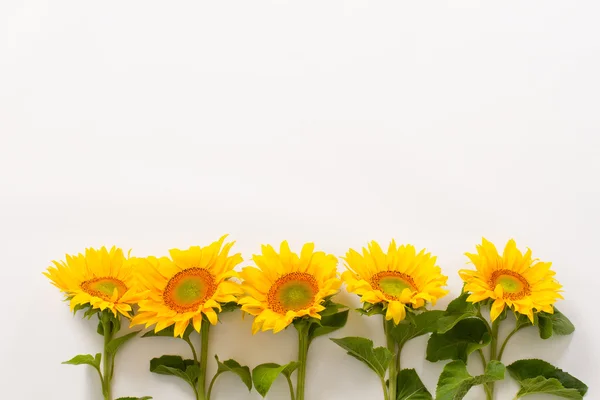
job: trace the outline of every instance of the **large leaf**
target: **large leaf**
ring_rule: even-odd
[[[491,343],[491,337],[484,322],[476,318],[469,318],[458,322],[452,329],[443,334],[437,333],[433,333],[428,342],[426,360],[433,362],[443,360],[461,360],[466,364],[469,355],[473,352],[486,346]]]
[[[440,376],[436,392],[436,400],[459,400],[463,399],[470,389],[474,386],[496,381],[504,379],[505,368],[503,364],[497,361],[491,361],[486,367],[484,374],[474,377],[469,374],[467,370],[466,365],[463,361],[457,360],[446,365]]]
[[[249,367],[240,365],[238,362],[232,359],[226,360],[222,362],[219,359],[215,354],[215,358],[218,364],[217,376],[225,372],[231,372],[235,374],[239,377],[249,390],[253,389],[252,388],[252,378],[251,373]]]
[[[444,315],[444,311],[436,310],[429,311],[426,311],[419,314],[414,314],[408,313],[407,318],[400,323],[392,328],[391,334],[395,341],[401,345],[412,339],[422,335],[436,331],[439,319]]]
[[[586,394],[588,389],[587,385],[571,375],[555,367],[551,364],[545,361],[537,359],[518,360],[507,367],[507,368],[512,377],[520,383],[523,389],[526,380],[528,387],[528,391],[532,393],[532,386],[540,385],[545,388],[557,386],[554,382],[544,383],[540,381],[531,381],[535,378],[542,377],[548,380],[557,380],[563,389],[571,389],[576,390],[582,397]]]
[[[89,365],[100,371],[100,367],[101,359],[102,355],[99,353],[94,356],[89,354],[83,355],[78,355],[68,361],[63,362],[62,364],[77,365]]]
[[[289,378],[292,373],[300,364],[297,362],[291,362],[291,363],[283,365],[272,363],[261,364],[254,368],[252,372],[252,380],[257,391],[262,397],[265,397],[277,377],[281,374]]]
[[[459,322],[468,318],[477,317],[478,313],[477,306],[466,300],[469,297],[469,293],[463,293],[463,294],[451,302],[449,304],[443,316],[438,320],[438,333],[445,333],[451,329]]]
[[[150,371],[158,374],[175,376],[187,382],[194,389],[200,372],[199,366],[192,360],[185,360],[179,356],[166,355],[159,358],[155,358],[150,361]]]
[[[176,325],[172,325],[158,332],[151,330],[142,335],[143,338],[150,337],[175,337],[174,330]],[[183,339],[188,339],[191,334],[194,330],[193,325],[189,324],[184,333]]]
[[[557,309],[554,307],[554,313],[552,314],[541,312],[537,314],[539,331],[541,339],[546,339],[552,336],[552,334],[563,335],[569,335],[574,332],[575,328],[569,319]]]
[[[398,390],[396,400],[431,400],[433,399],[431,395],[420,379],[418,375],[414,369],[404,369],[399,372],[397,379],[397,386]]]
[[[340,339],[330,339],[334,342],[347,351],[349,355],[354,357],[361,361],[378,374],[381,378],[385,378],[386,371],[393,355],[387,348],[382,347],[374,348],[372,341],[361,337],[347,337]]]
[[[576,389],[566,389],[558,380],[553,378],[549,379],[545,378],[541,375],[536,378],[527,379],[520,382],[521,388],[517,394],[516,398],[521,398],[533,394],[547,394],[570,399],[579,400],[584,398]]]
[[[140,332],[136,331],[111,340],[108,344],[106,350],[110,353],[114,355],[121,346],[128,341],[134,337]]]
[[[315,320],[309,329],[309,335],[310,341],[319,336],[325,335],[340,329],[345,326],[348,318],[349,310],[343,310],[345,311],[338,312],[331,314],[327,314],[322,316],[321,320]]]

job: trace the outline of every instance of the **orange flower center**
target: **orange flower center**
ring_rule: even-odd
[[[163,294],[164,303],[173,310],[182,313],[192,311],[196,311],[200,305],[207,301],[215,293],[217,286],[214,277],[208,270],[201,268],[189,268],[178,273],[169,280]]]
[[[530,285],[524,277],[514,271],[502,269],[504,270],[500,270],[494,271],[488,283],[493,290],[497,285],[501,285],[503,292],[503,299],[517,300],[521,299],[531,294],[531,290]]]
[[[418,291],[417,287],[413,279],[409,275],[395,271],[383,271],[372,276],[371,280],[371,284],[376,290],[380,290],[390,300],[398,300],[405,289],[409,289],[412,291]]]
[[[314,304],[315,298],[319,290],[316,279],[311,274],[298,272],[293,272],[280,277],[271,287],[268,294],[268,300],[269,308],[275,312],[284,315],[290,310],[296,311],[307,308]]]
[[[94,296],[110,302],[115,291],[116,290],[118,294],[117,299],[119,299],[128,289],[126,285],[121,280],[111,277],[100,277],[85,281],[81,284],[81,288],[87,293]]]

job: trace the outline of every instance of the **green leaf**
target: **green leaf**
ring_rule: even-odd
[[[490,344],[491,337],[484,322],[479,319],[471,318],[460,321],[450,330],[443,334],[433,333],[428,342],[426,360],[433,362],[443,360],[461,360],[466,364],[469,354]]]
[[[108,344],[106,350],[110,353],[114,355],[121,346],[128,341],[137,335],[140,331],[136,331],[111,340]]]
[[[295,369],[297,369],[300,364],[297,362],[291,362],[291,363],[283,365],[272,363],[267,363],[259,365],[252,370],[252,380],[257,391],[262,397],[265,397],[277,377],[282,374],[288,378]]]
[[[78,355],[68,361],[63,362],[62,364],[77,365],[90,365],[100,371],[101,356],[100,352],[94,356],[88,354],[82,355]]]
[[[165,355],[159,358],[155,358],[150,361],[150,371],[154,373],[179,377],[195,388],[196,382],[200,373],[199,367],[195,364],[194,360],[184,360],[181,356]]]
[[[517,394],[517,398],[525,397],[525,396],[533,394],[548,394],[568,399],[572,399],[576,400],[583,399],[583,396],[575,389],[570,388],[570,389],[565,388],[558,380],[554,378],[549,379],[539,376],[536,378],[527,379],[520,382],[521,388]]]
[[[317,337],[328,334],[340,329],[345,326],[348,318],[349,310],[345,310],[343,311],[331,314],[323,315],[320,321],[316,319],[309,329],[309,335],[310,341]]]
[[[349,355],[354,357],[361,361],[378,374],[381,378],[385,378],[386,371],[393,355],[387,348],[382,347],[374,348],[371,340],[359,337],[345,337],[347,338],[335,339],[330,339],[334,342],[347,351]]]
[[[467,370],[466,365],[463,361],[458,360],[449,363],[445,366],[439,379],[436,394],[436,400],[461,400],[473,386],[479,385],[504,379],[505,368],[503,364],[497,361],[491,361],[486,367],[484,374],[479,376],[474,377],[469,374]]]
[[[552,336],[553,333],[559,335],[569,335],[574,332],[575,328],[569,319],[557,309],[554,307],[554,313],[552,314],[541,312],[537,314],[539,322],[538,325],[542,339],[546,339]]]
[[[235,374],[239,377],[249,390],[253,389],[252,388],[252,378],[251,373],[249,367],[240,365],[237,361],[231,359],[221,362],[215,354],[215,358],[218,364],[218,369],[216,375],[226,372],[231,372]]]
[[[146,397],[122,397],[115,400],[149,400],[153,398],[149,396],[144,396]]]
[[[477,317],[478,313],[477,306],[465,300],[469,297],[469,293],[463,293],[463,294],[451,302],[449,304],[444,314],[445,315],[438,320],[438,333],[445,333],[451,329],[459,322],[465,319],[470,318]]]
[[[356,311],[360,313],[362,315],[370,316],[375,315],[382,315],[386,313],[383,309],[383,305],[380,303],[376,304],[364,303],[362,308],[359,308],[354,311]]]
[[[151,330],[142,335],[142,338],[151,337],[175,337],[174,330],[176,325],[172,325],[158,332]],[[184,333],[183,338],[184,340],[189,338],[189,337],[194,330],[193,325],[189,324]]]
[[[537,359],[518,360],[507,367],[507,368],[512,377],[516,380],[523,386],[525,381],[540,377],[550,380],[555,379],[566,389],[575,389],[582,397],[587,393],[588,387],[578,379],[545,361]],[[541,381],[539,382],[528,381],[529,385],[537,384],[542,385]],[[554,382],[547,385],[555,386]]]
[[[398,391],[396,400],[433,400],[431,395],[418,376],[418,375],[414,369],[404,369],[399,372],[397,379],[397,385]]]
[[[444,315],[444,311],[432,310],[431,311],[427,311],[417,314],[407,313],[407,318],[398,325],[393,326],[391,334],[395,341],[401,345],[402,345],[408,341],[422,335],[436,331],[439,319]]]
[[[222,304],[221,305],[221,310],[219,313],[219,314],[223,313],[232,312],[236,310],[240,307],[237,302],[230,302]]]

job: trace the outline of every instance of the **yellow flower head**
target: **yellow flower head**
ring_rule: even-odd
[[[447,277],[441,274],[441,270],[436,264],[436,258],[422,250],[417,254],[413,245],[402,245],[398,247],[393,239],[386,254],[382,250],[377,242],[372,241],[367,248],[363,248],[362,255],[351,248],[344,259],[348,270],[342,274],[342,280],[346,283],[348,291],[361,296],[361,301],[365,303],[376,304],[380,303],[387,307],[385,320],[393,320],[396,325],[406,317],[406,304],[416,309],[424,306],[427,301],[433,304],[441,297],[445,296],[449,292],[441,288],[447,283]]]
[[[337,293],[341,285],[341,281],[337,277],[337,260],[335,256],[320,252],[314,252],[314,243],[308,243],[304,245],[299,255],[290,251],[289,244],[285,241],[281,243],[279,255],[271,245],[262,245],[262,255],[253,255],[253,260],[259,268],[245,267],[240,275],[243,280],[242,287],[247,295],[238,301],[243,311],[255,316],[252,328],[253,332],[272,330],[276,333],[284,329],[298,317],[308,316],[320,319],[319,313],[325,309],[322,305],[325,299]]]
[[[155,331],[158,332],[174,324],[174,336],[182,336],[191,321],[196,331],[200,332],[203,315],[214,325],[219,321],[215,310],[221,311],[221,303],[237,302],[237,296],[242,294],[240,286],[228,279],[237,275],[233,268],[243,261],[240,254],[229,256],[229,252],[234,242],[223,245],[226,235],[207,247],[192,246],[187,250],[171,249],[170,254],[171,258],[164,257],[160,258],[152,257],[138,260],[138,272],[139,286],[150,291],[147,298],[139,302],[139,310],[132,321],[132,325],[145,324],[146,327],[156,324]]]
[[[483,238],[482,244],[477,246],[477,254],[465,253],[475,266],[477,270],[460,270],[459,274],[465,283],[464,291],[472,294],[466,299],[474,303],[489,299],[494,300],[491,309],[491,320],[495,320],[502,312],[506,305],[518,312],[528,316],[533,323],[535,312],[543,311],[549,313],[554,313],[553,304],[562,297],[559,293],[562,287],[554,278],[555,272],[550,270],[551,263],[532,259],[530,249],[524,255],[517,249],[515,241],[511,239],[506,245],[502,256],[498,254],[495,245]]]
[[[126,259],[121,249],[114,247],[109,250],[104,247],[99,249],[87,248],[85,254],[71,255],[66,255],[66,261],[53,261],[54,267],[50,267],[44,273],[52,282],[57,287],[70,299],[70,306],[72,311],[79,305],[89,304],[92,308],[102,310],[109,309],[116,316],[120,313],[129,318],[132,309],[130,304],[135,304],[144,297],[145,293],[139,293],[134,283],[134,277],[131,259]]]

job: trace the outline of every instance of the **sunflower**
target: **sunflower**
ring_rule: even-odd
[[[138,278],[140,287],[149,291],[147,298],[139,302],[139,310],[132,321],[132,325],[144,325],[148,327],[155,324],[156,333],[174,324],[174,336],[182,336],[191,321],[195,330],[200,332],[203,315],[213,325],[217,325],[218,319],[216,310],[221,311],[221,303],[237,302],[237,296],[242,294],[240,286],[228,279],[237,275],[233,268],[243,260],[240,254],[229,256],[229,252],[234,243],[228,243],[223,246],[226,235],[207,247],[192,246],[187,250],[171,249],[170,254],[171,258],[163,257],[159,258],[153,257],[138,259]]]
[[[337,276],[337,257],[321,252],[314,252],[314,243],[308,243],[303,246],[299,256],[291,251],[288,244],[285,240],[281,243],[279,255],[271,245],[262,245],[262,255],[253,255],[253,260],[259,268],[245,267],[240,274],[243,280],[242,287],[247,295],[238,301],[243,311],[255,316],[252,328],[253,333],[272,329],[275,334],[291,324],[295,318],[306,316],[321,319],[319,313],[326,308],[321,303],[338,292],[341,282]]]
[[[361,302],[372,304],[382,304],[386,310],[386,320],[393,320],[396,325],[406,317],[406,305],[416,309],[424,306],[427,301],[435,305],[438,298],[445,296],[449,292],[441,288],[447,283],[447,277],[441,274],[441,270],[436,264],[436,258],[422,250],[417,254],[413,245],[402,245],[398,247],[393,239],[389,246],[387,254],[383,252],[378,243],[373,240],[367,247],[362,249],[362,255],[354,250],[350,249],[344,258],[348,270],[342,274],[342,280],[346,283],[348,291],[361,296]]]
[[[129,318],[132,309],[130,305],[136,303],[146,295],[139,292],[135,284],[131,258],[127,259],[120,248],[113,247],[109,250],[104,247],[99,249],[87,248],[85,254],[71,255],[66,255],[66,261],[52,261],[55,267],[49,267],[44,274],[51,280],[53,284],[66,294],[73,312],[77,306],[84,306],[89,304],[92,308],[102,310],[109,309],[116,317],[119,313]]]
[[[464,291],[472,294],[466,299],[474,303],[490,299],[494,301],[491,307],[491,316],[492,322],[502,313],[506,305],[519,313],[527,315],[533,323],[535,312],[543,311],[549,313],[554,313],[553,304],[562,297],[559,293],[562,287],[554,278],[555,272],[550,270],[551,263],[532,259],[530,249],[524,255],[517,249],[515,241],[511,239],[506,245],[502,256],[498,254],[495,245],[483,238],[482,244],[477,246],[477,254],[465,253],[475,266],[477,270],[460,270],[459,274],[465,283]]]

